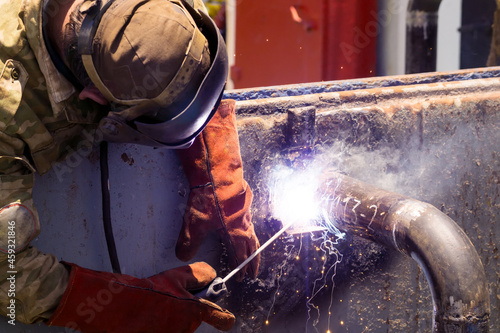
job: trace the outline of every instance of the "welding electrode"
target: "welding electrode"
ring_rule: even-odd
[[[294,223],[289,223],[281,229],[272,237],[267,241],[258,249],[244,261],[236,268],[232,271],[224,278],[216,277],[212,282],[212,283],[200,291],[195,293],[194,295],[200,298],[203,298],[213,302],[215,302],[228,293],[225,283],[239,271],[244,267],[254,258],[289,228]]]

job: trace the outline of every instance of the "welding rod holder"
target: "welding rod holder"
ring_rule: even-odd
[[[293,225],[290,222],[281,229],[253,253],[244,261],[240,265],[230,272],[227,276],[223,278],[217,277],[212,281],[212,283],[205,288],[200,291],[192,293],[197,297],[206,299],[210,301],[215,302],[223,296],[228,293],[225,283],[252,260],[269,245],[288,229]]]
[[[209,285],[200,291],[196,292],[194,296],[208,300],[212,302],[217,302],[220,298],[228,293],[227,287],[226,287],[225,283],[222,278],[218,277],[216,277]]]

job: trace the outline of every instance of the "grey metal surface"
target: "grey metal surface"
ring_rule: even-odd
[[[175,257],[174,248],[180,228],[188,191],[188,184],[175,154],[171,151],[133,145],[110,144],[109,161],[113,229],[122,272],[139,277],[147,277],[164,270],[185,264]],[[31,244],[43,252],[55,254],[62,260],[75,263],[84,267],[97,270],[111,271],[102,223],[102,217],[99,163],[99,149],[89,152],[77,152],[70,161],[46,174],[36,178],[34,198],[39,211],[42,227],[40,236]],[[14,328],[2,316],[0,323],[0,332],[66,332],[64,328],[48,327],[42,324],[34,325],[24,325],[18,322]],[[217,267],[220,255],[220,248],[215,239],[209,237],[194,261],[206,261]],[[200,332],[210,332],[215,331],[209,326],[202,326]],[[69,170],[63,173],[54,170]]]

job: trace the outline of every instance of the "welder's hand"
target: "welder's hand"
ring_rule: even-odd
[[[176,254],[179,259],[186,261],[191,259],[196,253],[207,234],[212,231],[218,231],[229,252],[230,267],[234,268],[256,251],[260,246],[252,225],[250,208],[253,196],[250,188],[244,178],[235,118],[235,102],[231,100],[223,100],[220,105],[215,115],[190,148],[177,151],[190,185],[191,189],[184,217],[183,224],[176,246]],[[248,265],[238,272],[236,279],[241,282],[246,272],[253,278],[257,276],[260,257],[256,256]]]
[[[85,332],[194,332],[200,325],[204,321],[218,329],[227,331],[233,326],[235,319],[233,314],[213,303],[193,296],[188,290],[199,290],[210,284],[216,276],[215,272],[207,263],[199,262],[193,264],[165,271],[146,279],[139,279],[128,275],[94,271],[71,264],[67,264],[71,269],[70,277],[67,288],[58,307],[52,316],[46,323],[50,326],[62,326]]]

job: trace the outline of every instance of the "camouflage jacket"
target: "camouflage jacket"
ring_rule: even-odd
[[[43,173],[48,171],[55,163],[82,146],[91,144],[96,125],[103,113],[96,104],[87,100],[80,101],[76,90],[56,69],[46,49],[42,35],[43,27],[42,17],[45,10],[48,17],[58,9],[53,6],[44,8],[44,0],[0,0],[0,187],[0,313],[6,315],[7,295],[8,287],[5,282],[9,272],[8,259],[14,248],[16,254],[17,288],[15,297],[22,305],[23,311],[18,309],[17,320],[30,323],[46,319],[57,304],[67,283],[67,271],[53,256],[41,254],[28,243],[39,234],[40,226],[37,211],[33,205],[32,194],[34,172]],[[9,239],[9,231],[14,234],[8,223],[15,225],[15,239]]]
[[[81,101],[75,88],[56,69],[45,46],[43,35],[44,11],[47,19],[58,10],[57,5],[49,5],[47,0],[0,0],[0,313],[11,318],[8,308],[14,298],[17,305],[15,319],[25,323],[31,323],[48,320],[58,306],[69,280],[69,270],[54,256],[40,252],[29,244],[40,232],[40,222],[32,197],[34,173],[43,174],[53,167],[58,175],[66,173],[68,166],[63,163],[57,163],[78,149],[88,148],[100,140],[96,132],[97,124],[106,111],[102,106],[88,100]],[[12,270],[16,272],[16,294],[9,293],[9,280]],[[196,8],[205,10],[202,0],[194,0]],[[15,240],[10,238],[15,224]],[[15,262],[11,259],[15,254]]]

